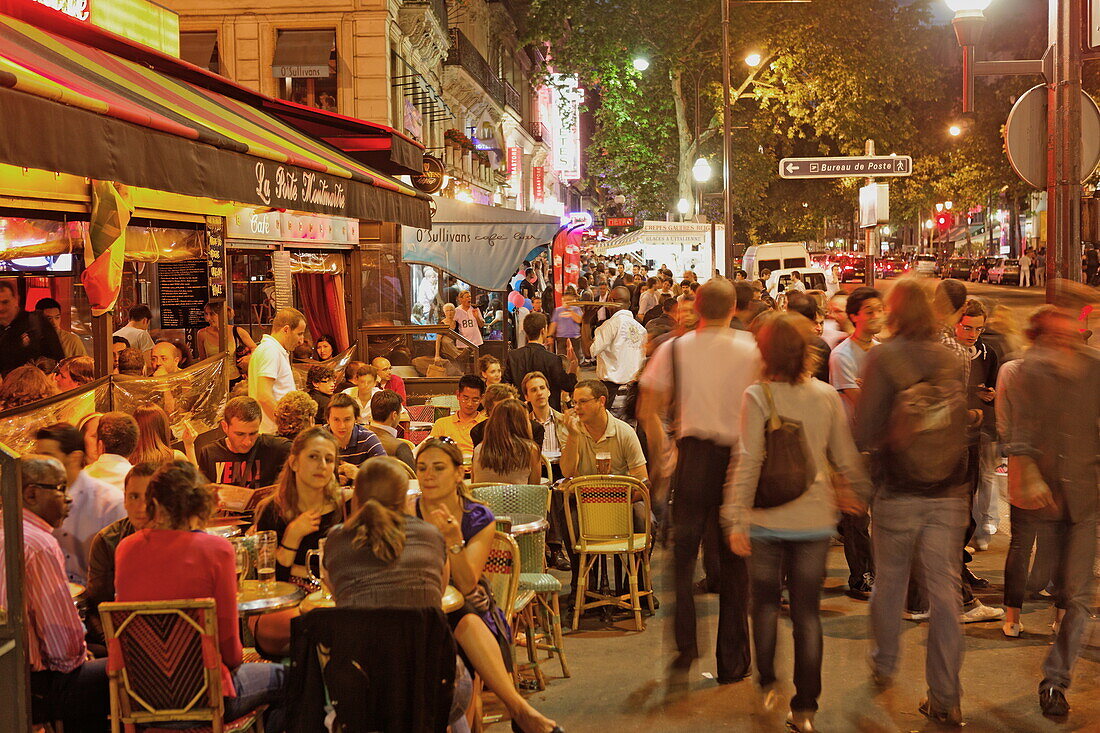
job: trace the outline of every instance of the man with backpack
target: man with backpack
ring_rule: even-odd
[[[899,667],[901,623],[912,561],[919,556],[922,571],[918,581],[931,604],[926,659],[927,698],[918,706],[921,713],[933,721],[954,725],[961,724],[961,687],[959,677],[963,651],[963,637],[959,621],[962,601],[958,551],[968,524],[967,406],[963,390],[964,380],[959,359],[939,342],[940,334],[929,294],[920,281],[903,279],[895,285],[888,296],[888,324],[895,338],[869,352],[864,370],[863,385],[856,414],[856,441],[861,450],[869,453],[876,492],[872,508],[872,537],[876,568],[875,591],[871,598],[872,674],[876,686],[888,687]]]

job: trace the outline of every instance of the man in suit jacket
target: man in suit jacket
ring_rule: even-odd
[[[387,455],[394,457],[415,468],[414,458],[410,444],[398,438],[397,430],[402,403],[400,396],[392,390],[386,389],[375,393],[370,402],[371,420],[368,427],[378,438]]]
[[[550,352],[542,345],[547,336],[548,320],[544,313],[531,313],[524,321],[524,331],[528,341],[527,346],[510,351],[506,358],[503,381],[519,388],[526,374],[536,371],[542,372],[549,380],[551,389],[550,404],[554,409],[561,410],[561,392],[571,392],[577,381],[578,363],[575,355],[570,359],[568,373],[564,367],[560,357]]]

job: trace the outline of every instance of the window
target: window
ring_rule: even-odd
[[[784,264],[784,269],[802,268],[806,267],[806,259],[803,257],[798,257],[796,258],[786,258],[783,260]]]
[[[217,31],[200,31],[198,32],[180,32],[180,59],[215,73],[221,74]]]
[[[278,34],[272,67],[273,75],[279,80],[278,95],[282,99],[333,112],[337,111],[338,84],[335,30],[280,30]]]

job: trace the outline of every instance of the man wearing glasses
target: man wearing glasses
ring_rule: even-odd
[[[65,467],[53,457],[30,454],[19,459],[22,479],[24,552],[25,571],[24,592],[28,660],[31,671],[32,719],[33,723],[45,723],[60,719],[68,731],[104,731],[108,729],[109,693],[105,659],[91,660],[84,640],[85,632],[66,581],[63,552],[52,533],[64,520],[69,510]],[[6,576],[0,573],[0,598],[7,597]],[[0,563],[4,562],[4,544],[0,541]]]
[[[433,426],[429,437],[446,437],[451,439],[460,449],[467,459],[471,458],[473,453],[473,441],[470,433],[473,426],[485,420],[486,416],[480,412],[480,402],[485,389],[484,379],[476,375],[463,375],[459,381],[456,395],[459,407],[457,413],[438,419]]]

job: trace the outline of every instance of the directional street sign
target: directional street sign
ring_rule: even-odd
[[[912,158],[908,156],[862,156],[858,157],[788,158],[780,160],[779,173],[782,178],[789,179],[838,178],[855,177],[903,177],[912,175]]]

